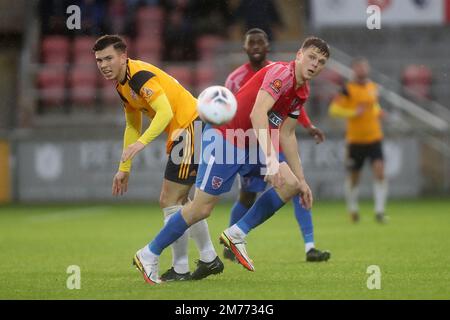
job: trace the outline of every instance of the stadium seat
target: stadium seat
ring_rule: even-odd
[[[200,60],[212,60],[214,57],[217,50],[223,43],[224,42],[222,38],[218,36],[212,35],[206,35],[199,37],[196,42],[197,49],[199,53]]]
[[[37,84],[39,91],[39,99],[42,104],[43,108],[50,107],[59,107],[63,106],[65,102],[66,88],[66,75],[65,68],[61,67],[55,67],[45,66],[40,70],[38,71],[37,78]]]
[[[155,6],[144,6],[140,8],[139,8],[136,15],[136,21],[140,22],[141,21],[147,22],[149,23],[158,22],[158,23],[162,22],[164,18],[164,14],[163,10],[159,7]]]
[[[164,13],[162,9],[158,7],[152,6],[146,6],[139,9],[136,15],[136,27],[137,35],[142,36],[146,35],[150,38],[160,37],[162,29],[162,24],[164,17]]]
[[[151,39],[144,37],[137,37],[134,43],[134,50],[135,58],[141,60],[154,64],[158,64],[161,59],[161,49],[162,45],[159,39]]]
[[[423,65],[408,65],[404,70],[402,76],[402,81],[403,87],[407,94],[419,100],[429,99],[431,96],[432,74],[431,70],[427,67]]]
[[[73,46],[73,61],[75,65],[84,65],[91,66],[96,64],[93,52],[92,53],[92,48],[96,40],[96,37],[84,36],[79,36],[74,39]]]
[[[139,9],[136,15],[135,25],[136,35],[139,36],[145,36],[153,38],[156,37],[160,37],[162,32],[164,17],[164,13],[162,9],[157,7],[144,7]]]
[[[186,65],[168,65],[165,69],[166,72],[177,80],[183,86],[187,89],[190,90],[193,86],[193,71],[191,67]]]
[[[91,107],[95,104],[96,100],[98,77],[98,71],[94,68],[84,67],[74,67],[69,71],[68,81],[68,85],[70,89],[69,97],[72,105],[80,106]]]
[[[67,37],[61,36],[46,36],[42,41],[42,61],[47,64],[63,64],[68,63],[69,59],[69,53],[70,43]]]
[[[207,87],[214,85],[215,77],[215,73],[214,66],[211,64],[207,63],[203,63],[198,65],[197,64],[196,73],[196,81],[197,91],[200,92]]]

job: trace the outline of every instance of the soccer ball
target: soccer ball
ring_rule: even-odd
[[[237,102],[232,92],[224,86],[210,86],[200,93],[197,103],[197,110],[200,117],[206,123],[214,125],[220,125],[225,124],[232,120],[237,110]]]

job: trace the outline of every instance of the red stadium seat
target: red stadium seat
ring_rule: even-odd
[[[48,36],[43,39],[42,44],[42,62],[49,64],[64,64],[69,62],[69,53],[70,43],[67,37],[61,36]]]
[[[144,6],[139,9],[136,15],[136,20],[139,21],[143,21],[149,23],[158,22],[162,22],[164,18],[164,13],[162,9],[158,7],[154,6]]]
[[[192,88],[193,84],[193,71],[191,67],[190,66],[182,65],[170,65],[166,67],[165,71],[170,75],[176,79],[179,83],[187,89],[189,90]]]
[[[79,36],[74,39],[73,46],[73,60],[74,64],[79,65],[85,65],[90,66],[95,65],[95,58],[92,49],[96,40],[96,37],[84,36]]]
[[[218,36],[212,35],[204,35],[197,39],[196,45],[198,50],[199,54],[201,60],[212,60],[214,57],[217,50],[223,43],[224,42],[222,38]]]
[[[196,79],[197,91],[200,92],[207,87],[214,85],[215,81],[215,73],[214,66],[211,64],[206,64],[202,63],[204,64],[199,64],[196,69]]]
[[[69,93],[70,100],[73,105],[90,107],[94,105],[96,101],[97,88],[98,78],[98,71],[94,68],[73,67],[70,71],[68,78],[68,82],[70,89],[70,95]]]
[[[138,35],[141,36],[147,35],[149,38],[153,38],[160,37],[162,29],[162,24],[164,17],[164,13],[162,9],[158,7],[151,6],[147,6],[139,9],[136,16],[136,30]]]
[[[38,71],[37,80],[37,85],[39,89],[39,99],[42,103],[44,107],[48,107],[63,106],[65,101],[66,87],[66,75],[65,68],[62,68],[45,66],[45,67]]]
[[[142,37],[138,37],[134,43],[134,50],[135,58],[141,60],[154,64],[158,64],[161,59],[161,49],[162,45],[159,39],[151,39]]]
[[[432,73],[430,69],[423,65],[408,65],[404,70],[402,76],[402,81],[404,89],[406,90],[408,94],[419,100],[430,99],[431,97]]]
[[[138,36],[146,36],[151,39],[160,38],[162,31],[162,25],[164,18],[164,13],[161,8],[150,6],[146,6],[148,7],[143,7],[138,10],[136,17],[136,31]]]

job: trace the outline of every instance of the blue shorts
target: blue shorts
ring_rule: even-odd
[[[241,174],[240,179],[240,190],[245,191],[243,192],[258,193],[263,192],[266,188],[267,187],[267,183],[264,179],[265,177],[261,175],[250,175],[242,176]],[[283,153],[279,153],[279,161],[282,162],[286,161],[285,157]]]
[[[202,151],[196,179],[196,187],[205,192],[212,195],[220,195],[230,191],[232,187],[237,173],[243,177],[255,176],[260,177],[264,182],[264,177],[262,173],[265,168],[265,162],[259,148],[251,149],[242,149],[225,140],[221,133],[216,130],[208,130],[212,128],[208,124],[202,134]]]

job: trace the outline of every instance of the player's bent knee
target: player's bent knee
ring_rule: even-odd
[[[161,208],[165,208],[176,205],[183,205],[186,201],[186,196],[185,194],[179,195],[172,193],[162,191],[160,195],[159,203]]]

